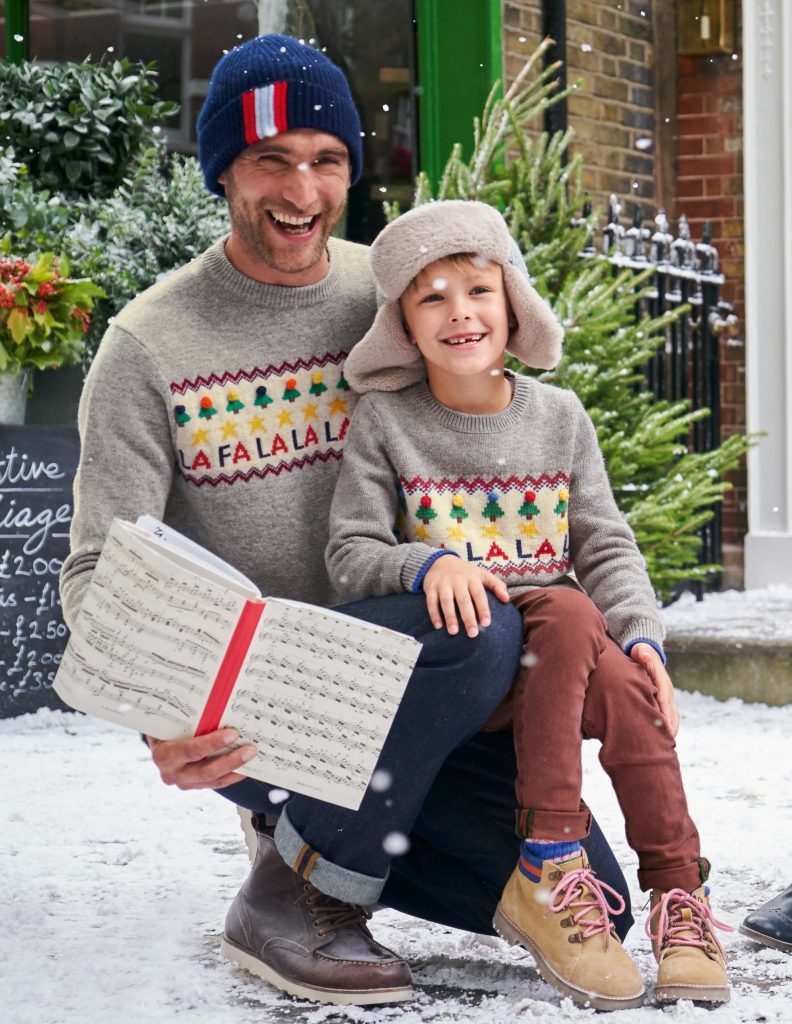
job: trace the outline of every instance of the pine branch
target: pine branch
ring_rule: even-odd
[[[591,239],[599,216],[596,210],[583,220],[582,160],[578,154],[566,159],[573,138],[570,132],[549,136],[539,128],[544,112],[575,89],[557,90],[557,65],[540,66],[551,41],[545,40],[536,50],[502,98],[495,84],[473,129],[473,153],[465,162],[460,144],[454,145],[437,188],[436,198],[480,199],[499,208],[524,255],[531,280],[565,326],[565,355],[555,370],[537,375],[542,381],[576,391],[593,420],[619,507],[633,529],[659,596],[666,598],[680,581],[703,579],[718,567],[698,564],[702,530],[730,485],[724,478],[737,465],[757,438],[734,435],[712,452],[695,453],[688,450],[692,426],[709,416],[708,409],[693,411],[688,401],[672,402],[656,398],[645,386],[645,367],[665,341],[675,322],[689,314],[689,306],[681,304],[653,318],[647,314],[652,266],[640,274],[629,268],[617,269],[604,256],[580,255]],[[414,204],[430,201],[435,196],[426,174],[416,180]],[[512,359],[509,364],[520,372],[533,373]],[[396,207],[387,207],[388,220]]]

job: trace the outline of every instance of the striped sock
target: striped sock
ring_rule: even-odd
[[[579,842],[531,842],[523,839],[520,844],[520,854],[518,865],[522,874],[535,883],[540,882],[544,860],[552,860],[557,863],[562,863],[567,860],[573,859],[579,855],[581,847]]]

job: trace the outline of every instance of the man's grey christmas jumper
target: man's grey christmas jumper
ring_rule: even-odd
[[[355,400],[343,377],[342,366],[349,349],[365,333],[377,309],[366,247],[330,238],[330,272],[317,284],[296,288],[268,286],[239,273],[226,258],[223,241],[134,300],[118,315],[101,345],[86,382],[79,413],[83,461],[76,481],[71,553],[62,571],[61,594],[67,621],[74,621],[113,515],[134,519],[143,512],[162,518],[243,571],[267,594],[328,605],[339,601],[322,559],[328,536],[327,510],[336,480],[343,440]]]

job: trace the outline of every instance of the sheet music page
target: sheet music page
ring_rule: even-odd
[[[289,790],[305,794],[355,810],[360,804],[422,644],[412,638],[341,615],[286,601],[269,600],[229,703],[224,723],[238,728],[243,736],[255,735],[260,753],[241,769],[243,773]]]
[[[192,735],[246,599],[223,585],[214,575],[201,576],[137,531],[132,525],[114,519],[54,683],[55,690],[68,705],[165,740]]]
[[[134,526],[184,556],[187,566],[192,564],[196,571],[208,570],[215,572],[230,585],[237,585],[244,594],[248,593],[260,597],[260,592],[255,584],[235,567],[178,531],[150,515],[142,515],[137,518]]]

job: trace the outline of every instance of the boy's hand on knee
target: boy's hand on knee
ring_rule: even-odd
[[[677,735],[680,724],[680,715],[675,704],[674,685],[659,655],[649,644],[637,643],[631,648],[630,657],[643,667],[652,681],[657,692],[657,699],[662,714],[666,721],[673,736]]]
[[[446,556],[436,559],[424,576],[422,586],[426,596],[428,613],[435,628],[441,628],[444,620],[449,634],[458,634],[460,618],[469,637],[477,637],[479,624],[483,627],[490,625],[490,614],[486,591],[490,590],[500,600],[505,603],[509,601],[508,591],[503,581],[491,573],[474,566],[460,558],[452,556]]]

